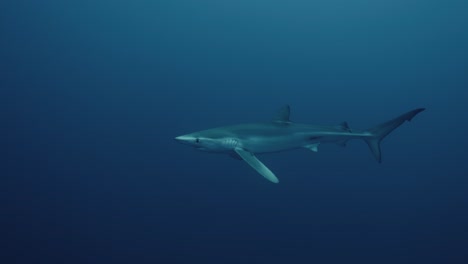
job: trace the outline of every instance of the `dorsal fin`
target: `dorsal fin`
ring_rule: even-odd
[[[290,107],[289,105],[285,105],[279,110],[276,116],[273,120],[274,122],[283,123],[290,123]]]
[[[351,130],[347,122],[345,121],[343,122],[341,122],[338,126],[339,128],[345,131],[347,131],[351,132]]]

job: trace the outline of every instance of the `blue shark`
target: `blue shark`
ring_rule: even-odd
[[[290,106],[286,105],[280,109],[279,113],[268,122],[240,124],[209,129],[175,137],[177,141],[203,151],[227,154],[237,159],[243,160],[265,178],[274,183],[280,182],[275,174],[257,158],[256,154],[270,153],[303,148],[316,152],[320,144],[327,143],[334,143],[343,146],[351,139],[360,139],[365,141],[378,162],[382,162],[380,143],[386,136],[406,121],[410,121],[419,113],[425,110],[425,108],[417,108],[390,120],[365,130],[359,130],[351,129],[346,121],[334,126],[326,126],[295,123],[290,121]]]

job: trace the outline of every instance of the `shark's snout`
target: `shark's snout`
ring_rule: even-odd
[[[178,136],[173,139],[180,142],[182,142],[186,140],[185,137],[186,136]]]
[[[196,139],[193,136],[183,135],[182,136],[178,136],[174,138],[177,141],[181,143],[188,144],[194,141]]]

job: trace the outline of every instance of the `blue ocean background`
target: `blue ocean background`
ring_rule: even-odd
[[[0,89],[2,125],[2,154],[0,185],[1,263],[468,263],[468,110],[468,2],[463,0],[357,1],[176,0],[160,1],[83,0],[77,1],[41,0],[6,1],[0,2]],[[302,150],[260,156],[279,178],[279,185],[268,182],[243,162],[224,156],[200,152],[173,141],[174,136],[217,126],[270,120],[285,103],[291,105],[291,119],[296,122],[329,125],[347,121],[351,128],[364,129],[418,107],[428,108],[386,138],[382,144],[383,164],[376,163],[365,142],[351,141],[346,148],[322,144],[318,153]]]

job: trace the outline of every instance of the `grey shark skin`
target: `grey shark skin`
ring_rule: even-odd
[[[406,121],[411,121],[414,116],[426,109],[422,108],[415,109],[369,129],[360,131],[349,128],[348,124],[344,122],[336,126],[322,126],[294,123],[290,121],[290,107],[286,106],[281,109],[276,117],[271,122],[243,124],[214,128],[196,132],[176,137],[175,139],[180,142],[204,151],[228,154],[235,158],[242,159],[245,161],[260,174],[273,183],[278,183],[279,181],[275,174],[264,165],[254,154],[277,152],[301,148],[305,148],[315,152],[318,152],[318,146],[323,143],[334,143],[345,146],[347,141],[351,139],[362,139],[367,143],[372,153],[379,163],[382,161],[381,156],[380,143],[382,139]]]

